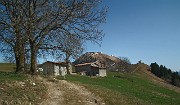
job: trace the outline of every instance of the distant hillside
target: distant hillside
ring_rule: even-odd
[[[119,69],[119,65],[121,65],[123,61],[116,57],[111,55],[112,56],[105,54],[104,54],[100,52],[87,52],[84,54],[72,63],[76,65],[77,64],[87,63],[91,62],[100,61],[106,64],[107,69],[113,71],[119,71],[116,69]]]
[[[0,71],[9,72],[15,71],[16,65],[11,63],[0,63]]]

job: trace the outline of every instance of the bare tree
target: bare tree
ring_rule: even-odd
[[[19,4],[18,6],[19,2],[18,0],[12,0],[8,1],[6,0],[1,0],[0,3],[0,34],[1,46],[1,50],[2,52],[6,52],[10,54],[11,52],[15,53],[12,55],[15,57],[16,65],[16,72],[25,70],[24,69],[24,58],[25,60],[24,53],[24,47],[25,39],[23,27],[23,15],[21,9],[20,11],[21,6]]]
[[[30,22],[27,26],[29,26],[28,29],[29,40],[31,52],[31,70],[32,74],[36,68],[36,58],[38,50],[41,46],[43,46],[44,39],[52,38],[51,35],[53,34],[58,36],[59,35],[73,35],[77,37],[81,40],[89,40],[97,42],[102,40],[103,35],[101,30],[97,30],[100,23],[104,22],[106,13],[106,9],[99,10],[99,0],[71,0],[65,1],[67,0],[51,1],[45,0],[44,2],[40,2],[31,0],[30,2],[29,0],[29,13],[28,17]],[[47,44],[54,48],[57,48],[58,46],[54,44]],[[57,38],[56,36],[53,38]],[[32,33],[37,33],[35,34]]]
[[[76,36],[74,35],[66,34],[64,35],[58,35],[58,38],[57,36],[55,43],[60,47],[56,50],[60,50],[65,56],[65,61],[67,64],[67,73],[70,74],[70,69],[69,65],[70,61],[70,58],[75,59],[79,57],[82,53],[84,49],[83,47],[83,43],[82,39],[80,39]]]
[[[7,0],[2,0],[1,4],[6,8],[9,8],[4,10],[6,12],[9,20],[6,25],[10,26],[9,31],[13,30],[12,36],[15,41],[15,46],[22,46],[20,47],[16,47],[15,55],[16,57],[16,52],[25,47],[24,40],[27,39],[29,45],[26,47],[30,49],[30,71],[33,75],[35,73],[36,69],[37,56],[39,52],[39,49],[47,49],[51,48],[52,49],[60,47],[62,48],[64,46],[52,43],[59,35],[71,35],[82,41],[89,40],[97,43],[102,40],[103,35],[102,30],[97,29],[101,23],[105,22],[105,18],[107,9],[103,8],[100,8],[101,0],[15,0],[5,1]],[[69,56],[69,50],[61,50],[67,53],[67,59]],[[20,55],[24,54],[23,50]],[[2,22],[1,25],[5,25]],[[6,28],[2,29],[6,31]],[[72,49],[70,52],[74,52]],[[49,41],[44,41],[48,39]],[[54,36],[54,38],[51,37]],[[3,39],[3,37],[0,38]]]
[[[129,59],[130,58],[124,57],[120,57],[118,58],[122,61],[119,63],[118,71],[124,72],[125,71],[130,71],[128,70],[132,68],[130,66],[131,64],[131,63]]]
[[[119,57],[119,59],[128,64],[131,64],[130,59],[127,57]]]

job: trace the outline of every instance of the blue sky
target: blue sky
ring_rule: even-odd
[[[148,64],[155,62],[159,64],[165,65],[166,67],[170,68],[174,71],[180,71],[180,41],[180,0],[104,0],[103,3],[109,7],[109,11],[107,17],[107,23],[102,25],[102,29],[103,29],[106,36],[103,39],[101,47],[95,44],[88,43],[86,47],[86,51],[96,51],[101,52],[112,55],[119,56],[124,56],[130,59],[132,63],[136,63],[140,60]]]

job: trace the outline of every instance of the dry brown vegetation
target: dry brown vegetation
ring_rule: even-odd
[[[37,105],[40,101],[41,103],[41,99],[46,97],[46,88],[42,81],[37,80],[36,77],[31,77],[18,74],[13,74],[1,73],[0,84],[0,104],[3,105]]]

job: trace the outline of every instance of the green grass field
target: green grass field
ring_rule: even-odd
[[[17,74],[13,72],[0,72],[0,83],[6,81],[6,82],[15,81],[19,81],[26,80],[27,79],[25,75],[19,74]]]
[[[86,87],[91,91],[96,94],[104,98],[104,99],[107,104],[108,105],[141,105],[180,105],[180,93],[178,93],[172,90],[170,90],[167,88],[161,87],[161,86],[154,83],[143,76],[142,76],[138,74],[137,73],[133,74],[114,73],[110,72],[107,77],[103,78],[95,78],[97,77],[91,78],[92,77],[74,75],[66,76],[66,79],[73,82],[82,84]]]
[[[15,66],[16,68],[15,64],[7,63],[0,63],[0,71],[6,72],[10,72],[15,71]]]

